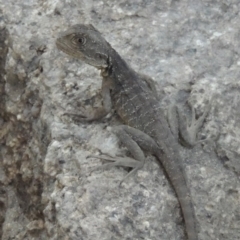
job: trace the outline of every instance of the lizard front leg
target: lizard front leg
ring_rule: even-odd
[[[88,156],[109,161],[112,161],[112,163],[105,164],[99,168],[96,169],[106,169],[110,167],[116,166],[129,167],[133,168],[124,178],[121,182],[121,183],[138,170],[142,168],[145,162],[145,156],[142,150],[142,149],[152,153],[153,154],[157,152],[158,148],[157,144],[156,143],[153,138],[141,131],[137,129],[124,125],[119,125],[121,126],[114,127],[114,132],[118,137],[121,142],[126,146],[133,158],[127,157],[110,157],[106,155],[98,156]]]
[[[86,122],[90,122],[93,121],[98,120],[104,117],[110,112],[112,108],[112,104],[110,94],[110,85],[111,87],[110,81],[109,81],[105,78],[103,78],[101,90],[102,100],[103,104],[102,107],[96,108],[95,110],[93,107],[90,111],[84,112],[82,113],[84,114],[68,113],[64,114],[66,115],[70,115],[76,117],[78,120]]]

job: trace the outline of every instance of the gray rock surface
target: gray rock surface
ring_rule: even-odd
[[[119,182],[127,173],[127,169],[115,168],[103,171],[91,171],[102,164],[99,159],[86,158],[89,154],[107,153],[113,155],[126,154],[126,150],[119,146],[117,138],[111,131],[111,126],[120,123],[116,117],[106,119],[101,122],[81,124],[62,114],[69,112],[78,113],[86,111],[92,102],[96,107],[99,103],[98,97],[91,99],[99,90],[101,79],[97,70],[83,63],[70,58],[57,50],[55,46],[55,40],[59,32],[76,23],[92,23],[134,69],[150,76],[156,81],[162,105],[165,110],[170,103],[178,103],[190,116],[186,102],[195,106],[198,115],[202,113],[208,101],[212,99],[211,110],[199,135],[199,139],[211,138],[191,149],[186,149],[182,151],[199,227],[199,240],[235,240],[240,239],[240,103],[240,16],[239,12],[240,4],[239,0],[208,0],[204,1],[190,0],[164,0],[102,1],[86,0],[26,1],[0,0],[0,182],[0,229],[1,239],[59,239],[88,240],[99,239],[108,240],[139,239],[152,240],[156,239],[167,240],[186,239],[184,232],[184,225],[176,196],[162,169],[150,155],[143,169],[119,186]]]

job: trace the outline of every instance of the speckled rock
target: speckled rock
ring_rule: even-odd
[[[129,64],[137,71],[151,76],[156,82],[162,106],[165,111],[170,103],[178,103],[190,118],[189,104],[195,107],[198,116],[211,100],[211,110],[199,135],[199,139],[207,139],[191,149],[182,150],[188,182],[196,212],[199,231],[199,240],[217,239],[232,240],[240,239],[240,143],[240,70],[240,40],[240,17],[239,13],[240,5],[239,0],[177,1],[171,0],[96,1],[92,0],[6,1],[0,0],[0,200],[0,238],[4,240],[11,239],[45,239],[102,240],[152,239],[171,240],[186,239],[184,223],[176,196],[164,172],[154,157],[148,156],[145,166],[134,176],[128,179],[119,187],[119,183],[127,173],[128,169],[120,168],[112,168],[108,170],[95,170],[103,164],[100,160],[86,157],[92,154],[106,153],[112,155],[124,155],[128,152],[118,144],[118,140],[111,130],[111,126],[119,124],[119,119],[115,116],[93,123],[80,123],[65,115],[66,112],[83,113],[92,106],[97,107],[101,102],[98,94],[101,84],[101,78],[97,70],[79,61],[70,58],[56,49],[55,41],[59,32],[76,23],[92,23]]]

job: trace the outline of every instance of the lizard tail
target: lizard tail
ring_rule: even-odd
[[[165,154],[159,152],[158,156],[157,156],[164,168],[176,193],[180,204],[185,223],[188,240],[196,240],[198,239],[197,234],[197,229],[196,222],[195,213],[193,205],[191,198],[190,192],[187,186],[187,183],[184,170],[182,166],[183,166],[178,154],[173,150],[175,149],[167,149],[170,151],[163,151]]]

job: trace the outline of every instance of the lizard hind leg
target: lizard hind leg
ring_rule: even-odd
[[[180,134],[181,138],[187,146],[192,147],[198,143],[206,140],[208,139],[201,140],[197,140],[197,134],[199,130],[202,126],[205,119],[210,109],[211,104],[209,103],[200,117],[196,119],[196,115],[195,110],[193,106],[191,106],[191,112],[192,114],[190,122],[178,107],[176,106],[169,108],[168,115],[168,120],[170,128],[173,134],[176,138],[177,140]]]
[[[211,105],[210,102],[206,107],[202,115],[198,118],[196,118],[196,115],[194,107],[192,105],[191,108],[192,116],[190,121],[191,122],[187,121],[187,125],[185,120],[183,120],[184,118],[180,110],[178,108],[179,122],[179,129],[181,136],[186,143],[191,147],[195,145],[200,142],[207,140],[208,139],[202,140],[197,140],[197,134],[199,130],[202,126],[205,119],[210,109]]]
[[[107,169],[110,167],[118,166],[125,167],[131,167],[132,169],[123,179],[120,183],[121,184],[125,180],[142,168],[145,162],[145,156],[142,149],[148,149],[148,151],[152,151],[154,153],[157,149],[157,145],[153,139],[151,137],[139,130],[125,125],[121,125],[121,126],[114,127],[114,131],[117,135],[118,136],[120,141],[126,146],[133,158],[129,157],[110,157],[106,155],[98,156],[90,156],[88,157],[92,157],[105,160],[112,162],[102,165],[101,167],[97,168],[97,170],[102,169]]]

